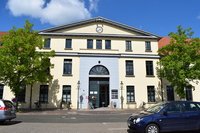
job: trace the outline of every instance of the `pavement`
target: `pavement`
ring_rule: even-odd
[[[136,113],[136,114],[140,112],[142,110],[138,109],[121,109],[105,108],[98,108],[94,109],[81,109],[77,110],[73,109],[67,110],[69,109],[57,109],[41,110],[25,110],[17,112],[17,115],[58,115],[75,114],[82,114],[86,115],[101,114],[131,114]]]

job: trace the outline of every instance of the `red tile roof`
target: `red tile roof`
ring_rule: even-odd
[[[9,32],[0,32],[0,36],[1,36],[8,33]]]
[[[164,46],[168,45],[170,42],[170,37],[163,37],[159,40],[158,45],[159,49],[163,47]]]

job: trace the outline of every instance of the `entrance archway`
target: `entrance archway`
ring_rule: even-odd
[[[97,65],[93,67],[92,67],[89,73],[89,99],[90,103],[95,107],[93,108],[103,107],[107,107],[109,104],[109,86],[109,72],[107,68],[101,65]]]

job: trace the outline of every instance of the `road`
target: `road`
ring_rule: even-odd
[[[8,122],[0,126],[0,133],[127,133],[127,127],[126,123],[127,117],[131,114],[127,113],[119,113],[97,112],[87,113],[83,112],[81,113],[70,113],[64,114],[52,115],[44,114],[46,115],[37,114],[27,115],[29,114],[18,115],[17,119],[14,120],[10,122]]]
[[[60,113],[56,114],[42,113],[37,113],[29,114],[31,113],[19,114],[18,113],[17,118],[10,122],[6,122],[5,124],[1,124],[0,127],[0,133],[128,133],[127,130],[127,126],[126,121],[128,117],[131,113],[117,112],[108,112],[102,111],[100,112],[76,112]]]

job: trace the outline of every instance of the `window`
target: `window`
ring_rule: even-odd
[[[40,92],[39,101],[42,103],[48,103],[48,85],[40,85]]]
[[[26,92],[26,85],[25,84],[20,87],[20,92],[18,96],[18,99],[16,99],[20,102],[24,103],[25,102],[25,98],[26,94],[25,96]]]
[[[133,65],[133,61],[126,61],[126,75],[134,75]]]
[[[166,109],[167,113],[177,113],[181,111],[181,105],[178,103],[170,103],[167,107]]]
[[[146,41],[145,44],[145,50],[147,51],[151,51],[151,42],[150,41]]]
[[[64,85],[63,88],[63,97],[62,95],[63,102],[71,102],[71,86],[67,85]]]
[[[166,86],[167,92],[167,101],[174,101],[174,90],[172,86]]]
[[[93,67],[92,67],[89,73],[89,75],[109,75],[109,72],[107,68],[101,65],[97,65]]]
[[[66,49],[71,49],[72,47],[72,39],[66,39],[65,46]]]
[[[96,49],[102,49],[102,40],[96,40]]]
[[[188,86],[184,89],[186,89],[185,92],[186,90],[185,94],[186,92],[186,100],[188,101],[192,101],[193,100],[192,91],[192,87],[190,86]]]
[[[63,74],[67,75],[71,75],[72,73],[72,60],[70,59],[64,59],[64,67]]]
[[[43,73],[44,72],[48,75],[50,75],[50,66],[49,66],[51,63],[50,58],[44,58],[41,60],[42,66],[45,66],[46,68],[43,69]],[[47,67],[47,66],[48,66],[49,67]]]
[[[0,46],[3,46],[3,42],[0,41]]]
[[[153,61],[146,61],[146,75],[149,76],[153,76],[154,75],[153,68]]]
[[[132,51],[131,41],[126,41],[126,51]]]
[[[88,39],[87,42],[87,49],[93,49],[93,40],[92,39]]]
[[[135,95],[134,86],[127,86],[127,103],[135,102]]]
[[[154,86],[147,86],[148,96],[148,102],[155,102],[155,91]]]
[[[193,111],[199,111],[200,109],[198,105],[199,104],[186,102],[184,103],[183,104],[185,111],[190,111],[188,112]]]
[[[118,99],[118,90],[112,90],[112,99]]]
[[[111,49],[111,40],[105,40],[105,49]]]
[[[4,85],[2,84],[0,84],[0,99],[3,99],[3,95]]]
[[[44,42],[44,48],[49,49],[50,47],[50,43],[51,39],[50,38],[46,38]]]

